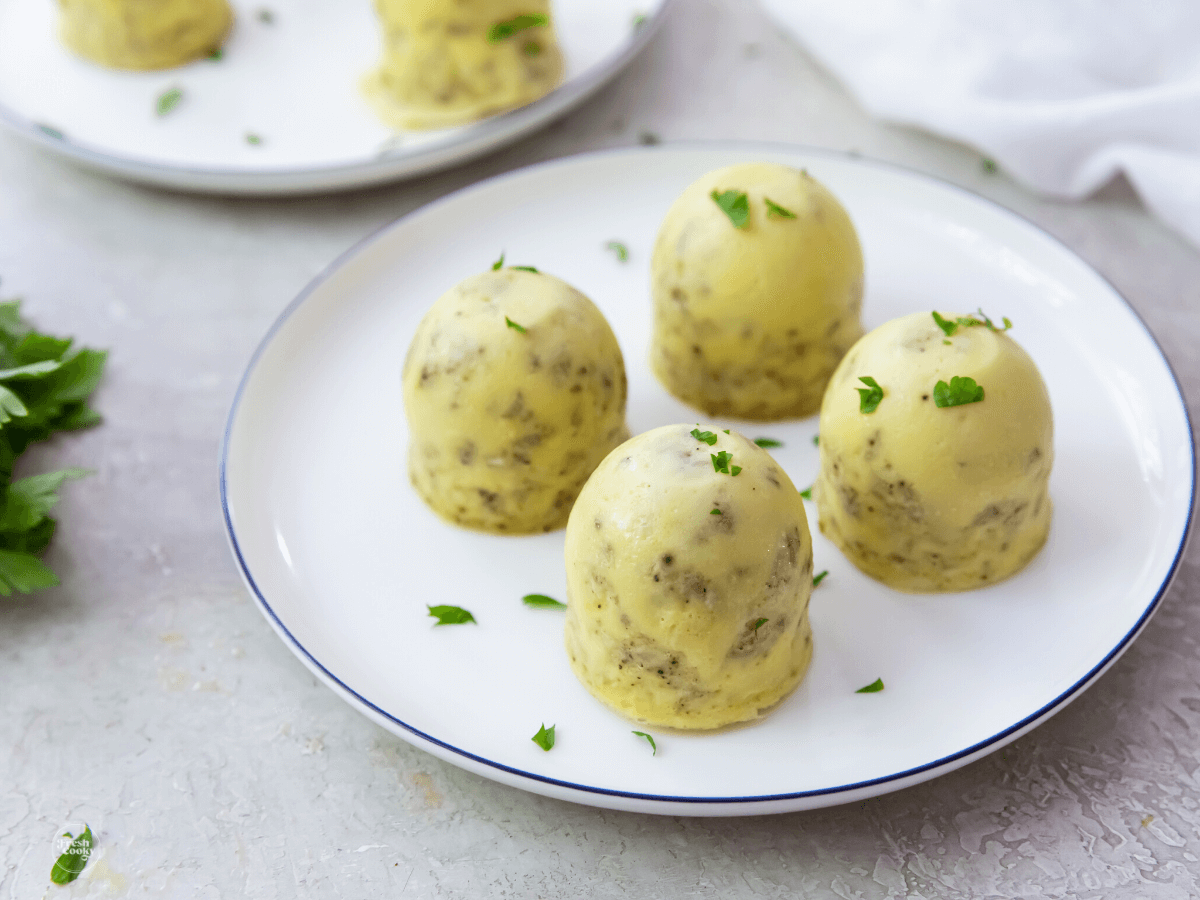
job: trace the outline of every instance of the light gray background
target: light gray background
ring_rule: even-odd
[[[25,296],[25,313],[42,327],[112,351],[107,377],[96,399],[106,424],[31,450],[26,473],[67,465],[91,467],[96,475],[66,487],[50,563],[64,577],[62,588],[0,604],[0,897],[497,897],[1184,898],[1200,895],[1200,609],[1200,548],[1193,546],[1159,612],[1129,652],[1079,701],[1013,745],[946,777],[877,800],[808,813],[749,819],[694,819],[607,812],[524,794],[445,765],[369,723],[314,679],[272,632],[247,595],[227,549],[216,489],[217,446],[232,394],[252,350],[285,304],[329,261],[383,224],[447,192],[515,167],[572,153],[635,143],[643,130],[674,139],[763,139],[858,151],[962,184],[1033,220],[1089,261],[1125,295],[1158,337],[1193,402],[1200,389],[1200,253],[1148,216],[1122,181],[1082,204],[1042,200],[983,168],[977,152],[921,133],[875,123],[749,0],[692,0],[676,11],[643,57],[584,108],[492,158],[416,182],[332,197],[276,200],[214,199],[141,188],[72,168],[3,134],[0,148],[0,296]],[[74,819],[92,824],[98,856],[84,877],[66,889],[49,885],[56,830]]]

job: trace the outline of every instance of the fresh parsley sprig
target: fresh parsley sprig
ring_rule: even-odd
[[[21,317],[19,301],[0,302],[0,595],[9,596],[15,591],[25,593],[59,584],[58,577],[39,559],[54,534],[56,523],[48,514],[58,501],[58,490],[66,480],[89,474],[86,470],[72,468],[12,480],[15,462],[31,443],[45,440],[58,431],[80,429],[99,423],[100,417],[87,403],[101,379],[107,353],[73,345],[73,340],[38,332]]]

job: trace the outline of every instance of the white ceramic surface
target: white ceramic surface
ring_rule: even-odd
[[[57,39],[57,4],[46,0],[0,0],[0,122],[49,150],[123,177],[187,190],[263,194],[360,187],[426,172],[469,159],[518,138],[581,102],[627,64],[653,34],[672,0],[555,0],[555,22],[567,65],[563,84],[546,97],[523,108],[473,124],[435,132],[393,132],[376,118],[360,91],[361,78],[378,63],[380,52],[379,26],[370,1],[330,3],[307,0],[233,1],[237,20],[220,61],[203,60],[169,71],[137,73],[108,70],[73,57]],[[174,87],[183,91],[183,100],[167,115],[156,114],[157,97]],[[257,16],[264,7],[272,12],[270,24]],[[647,15],[640,25],[633,24],[635,15]]]
[[[673,814],[738,815],[813,808],[876,795],[947,772],[1014,739],[1079,695],[1129,644],[1154,610],[1180,558],[1194,495],[1194,449],[1179,389],[1155,342],[1113,288],[1072,253],[1024,220],[965,191],[885,165],[795,149],[736,146],[661,147],[576,157],[526,169],[467,188],[403,218],[349,252],[297,298],[268,334],[251,363],[230,414],[221,461],[221,489],[233,551],[262,610],[294,652],[336,691],[381,725],[441,758],[507,784],[592,805]],[[561,533],[521,538],[483,536],[446,525],[423,506],[407,484],[399,370],[415,326],[432,299],[506,250],[511,263],[536,265],[583,289],[610,318],[626,355],[633,432],[697,416],[665,393],[647,370],[649,254],[660,219],[679,190],[707,169],[756,158],[803,166],[840,196],[859,229],[868,266],[864,315],[868,328],[913,309],[982,309],[1014,320],[1013,335],[1035,358],[1047,382],[1056,417],[1055,518],[1048,545],[1024,572],[1002,584],[968,594],[914,597],[887,590],[859,573],[819,534],[814,537],[816,568],[831,573],[813,595],[814,661],[805,683],[763,723],[715,735],[660,734],[658,755],[575,681],[561,647],[561,615],[522,607],[525,592],[565,595]],[[811,483],[817,464],[815,419],[742,429],[786,441],[776,455],[799,487]],[[433,628],[425,604],[456,603],[473,611],[479,625]],[[529,740],[541,723],[557,725],[558,744],[547,754]],[[625,265],[604,247],[614,238],[630,246]],[[881,694],[854,693],[879,676],[887,686]]]

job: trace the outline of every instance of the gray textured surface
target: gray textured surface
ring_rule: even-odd
[[[92,467],[97,475],[67,487],[51,561],[65,584],[35,597],[0,604],[0,896],[11,897],[686,897],[985,897],[1182,898],[1200,895],[1200,550],[1194,543],[1158,614],[1127,654],[1080,701],[1011,746],[946,777],[877,800],[811,813],[752,819],[706,820],[605,812],[528,795],[447,766],[375,727],[314,680],[271,631],[243,589],[225,544],[216,491],[216,448],[232,393],[252,349],[280,310],[325,263],[382,224],[450,190],[528,162],[633,142],[645,130],[669,139],[758,138],[853,150],[941,176],[997,200],[1058,236],[1114,283],[1157,334],[1191,399],[1200,391],[1200,254],[1150,218],[1120,182],[1081,205],[1044,201],[983,170],[977,153],[920,133],[875,124],[748,0],[693,0],[671,20],[645,56],[584,109],[491,159],[415,183],[329,198],[264,201],[189,197],[117,183],[63,165],[0,135],[0,293],[25,295],[27,314],[44,327],[113,351],[99,401],[106,425],[32,450],[29,472],[66,464]],[[62,822],[86,818],[97,834],[99,858],[73,887],[50,887],[54,834]]]

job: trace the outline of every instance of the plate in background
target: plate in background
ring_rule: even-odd
[[[234,0],[236,23],[219,61],[201,60],[176,69],[149,73],[108,70],[75,57],[57,40],[57,4],[46,0],[0,0],[0,121],[42,147],[91,167],[134,180],[192,191],[258,194],[285,194],[362,187],[448,167],[497,148],[541,126],[582,102],[629,63],[651,38],[673,0],[555,0],[553,10],[567,69],[562,86],[531,105],[472,124],[434,132],[393,132],[375,117],[358,85],[380,58],[379,26],[370,0],[332,3],[309,0]],[[157,97],[174,87],[183,91],[183,99],[167,116],[156,115]],[[264,7],[271,11],[269,24],[257,16]]]
[[[751,144],[637,149],[573,157],[521,170],[464,189],[404,217],[345,254],[296,299],[267,334],[248,368],[230,414],[221,457],[221,493],[233,553],[259,606],[289,647],[336,692],[383,727],[438,757],[495,780],[546,795],[604,807],[670,814],[743,815],[822,807],[881,794],[948,772],[1011,741],[1079,696],[1128,646],[1159,603],[1183,552],[1194,496],[1192,435],[1179,388],[1154,339],[1114,289],[1069,250],[1024,220],[966,191],[898,168],[819,152]],[[913,596],[891,591],[861,574],[819,533],[814,535],[816,569],[831,573],[812,596],[815,659],[801,687],[760,724],[712,734],[657,733],[658,755],[575,680],[562,647],[562,614],[526,609],[520,598],[531,591],[566,598],[561,533],[526,537],[489,536],[454,528],[430,513],[407,484],[400,367],[418,321],[435,298],[463,277],[483,270],[504,250],[512,263],[536,265],[585,291],[608,317],[623,348],[629,379],[629,423],[633,433],[698,415],[665,393],[648,371],[650,253],[659,223],[675,196],[694,178],[720,165],[768,159],[806,168],[840,197],[858,227],[867,266],[864,318],[868,328],[917,309],[983,309],[1014,321],[1013,336],[1033,355],[1047,383],[1056,416],[1055,517],[1047,546],[1023,572],[999,585],[964,594]],[[799,488],[815,477],[817,419],[729,428],[785,441],[774,454]],[[433,628],[425,606],[444,602],[470,608],[479,625]],[[557,725],[558,744],[547,754],[529,741],[541,724]],[[629,261],[622,264],[604,245],[615,238],[629,245]],[[874,695],[854,692],[881,676],[887,689]]]

